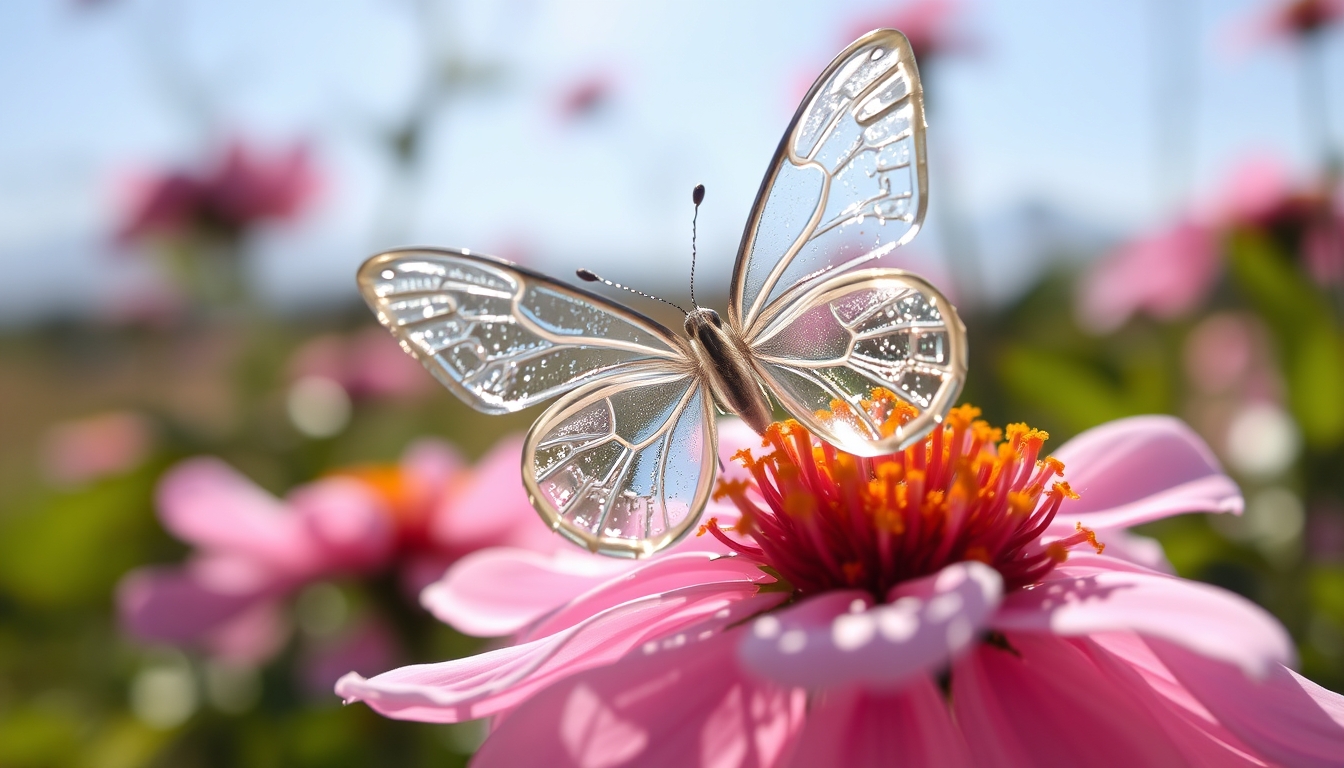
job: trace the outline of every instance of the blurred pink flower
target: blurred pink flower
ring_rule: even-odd
[[[1344,198],[1331,183],[1294,187],[1282,164],[1261,156],[1244,162],[1230,173],[1217,195],[1195,206],[1164,229],[1129,240],[1098,261],[1081,283],[1078,298],[1078,314],[1083,326],[1100,333],[1116,329],[1138,312],[1160,319],[1173,319],[1189,312],[1204,303],[1222,273],[1222,252],[1225,235],[1238,230],[1256,229],[1276,240],[1288,253],[1297,255],[1306,270],[1319,284],[1330,285],[1344,278]]]
[[[972,52],[977,46],[976,42],[958,29],[959,19],[965,13],[961,0],[909,0],[908,2],[892,3],[858,18],[847,27],[845,41],[854,40],[875,29],[886,28],[900,30],[908,38],[918,63],[922,65],[944,55]]]
[[[1087,275],[1082,284],[1079,305],[1081,318],[1087,327],[1096,331],[1108,331],[1118,327],[1137,311],[1162,319],[1171,319],[1190,310],[1205,298],[1220,269],[1220,243],[1217,231],[1208,225],[1184,219],[1164,230],[1126,242],[1102,261]]]
[[[131,197],[118,237],[122,242],[136,242],[158,237],[176,238],[190,235],[235,238],[249,227],[266,220],[286,220],[294,217],[312,200],[318,185],[307,147],[301,144],[275,156],[261,157],[253,147],[235,140],[211,167],[197,170],[168,171],[153,175],[139,182]]]
[[[337,382],[353,399],[415,396],[432,390],[433,381],[416,361],[402,350],[396,340],[380,327],[370,327],[349,335],[329,334],[311,339],[295,352],[289,363],[289,372],[292,379],[318,376]]]
[[[753,480],[729,477],[716,495],[733,500],[741,518],[712,506],[705,552],[683,551],[631,565],[605,581],[559,560],[506,550],[484,550],[457,564],[424,598],[459,627],[517,633],[513,645],[457,661],[405,667],[367,679],[352,673],[338,683],[337,694],[395,718],[444,723],[501,714],[473,765],[921,765],[1135,765],[1332,764],[1344,750],[1344,700],[1287,670],[1294,652],[1287,634],[1267,613],[1237,595],[1155,571],[1136,562],[1154,557],[1123,528],[1184,512],[1240,512],[1241,495],[1199,438],[1174,418],[1142,417],[1115,422],[1079,435],[1052,458],[1036,461],[1045,434],[1015,424],[1007,440],[960,408],[931,437],[902,453],[866,460],[818,443],[795,424],[771,430],[766,457],[740,454]],[[1126,544],[1123,553],[1071,552],[1097,539]],[[1067,463],[1081,500],[1058,478]]]
[[[610,106],[616,94],[616,82],[608,72],[598,71],[579,78],[560,89],[555,106],[557,116],[564,123],[569,123],[595,116]]]
[[[153,447],[155,430],[143,415],[127,411],[115,411],[51,426],[44,437],[41,452],[41,464],[45,476],[55,484],[75,486],[133,470],[147,458]]]
[[[1272,0],[1253,14],[1235,24],[1232,30],[1231,39],[1234,47],[1243,48],[1257,44],[1286,41],[1299,41],[1339,22],[1344,16],[1344,0]]]
[[[338,576],[369,575],[394,567],[412,594],[442,574],[449,563],[481,547],[509,545],[547,552],[557,540],[537,519],[519,480],[521,441],[512,438],[501,443],[473,469],[464,468],[454,451],[443,443],[425,440],[412,446],[397,467],[371,466],[346,470],[296,488],[283,500],[274,498],[217,458],[192,458],[169,471],[158,486],[160,518],[169,532],[197,549],[185,565],[140,568],[125,576],[118,588],[118,604],[124,627],[141,639],[174,643],[201,643],[220,656],[256,663],[277,650],[287,631],[281,608],[285,598],[306,584]]]

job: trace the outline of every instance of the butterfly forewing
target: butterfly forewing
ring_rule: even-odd
[[[658,360],[675,365],[686,358],[681,341],[657,323],[593,295],[498,260],[461,251],[427,249],[391,251],[371,258],[361,268],[358,280],[361,292],[380,320],[434,376],[467,403],[488,414],[517,411],[564,392],[581,383],[610,375],[634,362]]]
[[[626,557],[644,557],[675,542],[695,525],[710,494],[717,467],[713,406],[700,379],[689,372],[669,373],[660,365],[635,366],[633,370],[602,382],[587,385],[559,400],[535,423],[524,445],[523,466],[524,482],[540,515],[558,532],[595,552]]]
[[[948,300],[923,279],[896,269],[865,269],[839,275],[813,287],[774,317],[751,346],[759,369],[775,396],[794,417],[832,444],[858,455],[875,455],[902,449],[939,423],[959,394],[967,366],[964,328]],[[863,401],[891,395],[914,407],[918,415],[903,426],[872,417]]]
[[[788,291],[801,289],[824,272],[851,268],[880,257],[912,238],[922,223],[927,190],[922,92],[911,48],[903,34],[892,30],[877,30],[851,45],[824,71],[803,102],[774,157],[748,221],[734,271],[729,312],[732,323],[748,335],[758,329],[770,305],[789,302]]]

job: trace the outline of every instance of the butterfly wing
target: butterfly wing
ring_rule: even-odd
[[[486,413],[511,413],[569,390],[582,383],[613,375],[632,363],[661,361],[665,370],[685,368],[684,343],[659,323],[597,296],[500,260],[459,250],[407,249],[378,254],[364,263],[357,274],[360,291],[381,322],[396,335],[404,349],[419,360],[431,374],[471,406]]]
[[[748,220],[734,270],[730,292],[729,321],[744,335],[753,335],[770,306],[777,307],[824,273],[849,269],[882,256],[912,238],[921,226],[926,204],[925,132],[922,91],[913,55],[906,36],[893,30],[876,30],[853,43],[828,66],[805,97],[776,152]]]
[[[749,341],[758,371],[789,413],[829,443],[858,455],[876,455],[903,449],[940,423],[959,395],[968,365],[965,329],[950,302],[927,281],[898,269],[865,269],[843,273],[811,287],[782,310],[768,317],[762,332]],[[885,417],[897,400],[914,409],[915,417],[904,424]]]
[[[608,379],[582,386],[547,409],[528,434],[523,453],[523,478],[534,506],[548,524],[568,538],[593,551],[616,556],[644,557],[672,544],[693,528],[710,496],[717,467],[716,435],[713,405],[699,377],[689,372],[669,372],[666,365],[639,363]]]

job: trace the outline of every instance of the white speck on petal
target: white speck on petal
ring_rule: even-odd
[[[877,622],[879,631],[885,640],[895,643],[901,643],[910,639],[918,630],[920,623],[917,615],[913,611],[885,609],[877,612]]]
[[[780,638],[779,643],[779,650],[785,654],[794,654],[800,652],[805,648],[807,641],[806,633],[802,630],[798,629],[787,630]]]
[[[755,636],[761,639],[771,639],[778,636],[782,628],[781,624],[777,618],[767,615],[757,620],[753,626],[753,632]]]
[[[850,613],[855,614],[864,612],[867,608],[867,603],[861,598],[855,598],[850,604],[848,609]]]
[[[843,651],[852,651],[867,645],[875,636],[877,632],[877,622],[871,614],[848,614],[837,617],[832,624],[832,640],[836,647]]]
[[[935,591],[942,592],[948,591],[954,589],[964,582],[968,576],[965,568],[948,568],[939,573],[935,580],[934,587]]]
[[[964,616],[958,616],[947,626],[947,643],[949,650],[956,651],[966,646],[972,640],[973,629],[969,620]]]
[[[963,609],[964,601],[959,593],[945,593],[934,598],[929,602],[927,613],[930,620],[941,623],[951,618]]]

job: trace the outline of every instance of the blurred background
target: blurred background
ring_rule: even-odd
[[[832,56],[869,28],[899,27],[914,42],[928,99],[931,195],[926,231],[894,258],[952,294],[971,333],[972,365],[966,396],[996,424],[1024,420],[1051,432],[1053,447],[1088,427],[1133,413],[1174,413],[1194,425],[1246,491],[1245,516],[1175,518],[1149,527],[1180,574],[1233,589],[1275,612],[1298,640],[1304,674],[1337,691],[1344,679],[1344,1],[1170,0],[1101,4],[1054,0],[698,2],[367,0],[209,3],[174,0],[21,0],[0,6],[0,633],[0,766],[441,766],[465,762],[483,734],[478,725],[434,726],[385,721],[361,706],[343,710],[330,688],[338,674],[459,656],[482,648],[419,609],[414,592],[456,557],[507,535],[457,525],[494,477],[516,477],[516,436],[535,416],[479,417],[438,386],[380,330],[354,290],[354,268],[371,253],[399,244],[453,245],[496,254],[563,278],[581,266],[677,302],[687,298],[692,185],[709,188],[699,219],[700,289],[722,308],[738,238],[764,169],[800,97]]]

